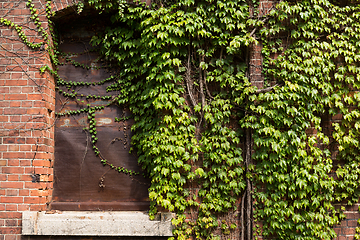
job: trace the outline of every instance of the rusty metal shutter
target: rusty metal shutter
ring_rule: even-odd
[[[139,176],[129,176],[102,165],[99,158],[95,154],[92,148],[90,132],[82,130],[88,126],[87,113],[78,114],[58,117],[55,126],[55,152],[53,200],[51,204],[51,209],[64,210],[148,210],[149,206],[148,195],[149,180]],[[59,66],[59,75],[67,81],[92,83],[102,81],[111,75],[109,69],[103,67],[105,63],[98,61],[98,54],[94,51],[89,43],[89,37],[101,27],[101,21],[91,16],[68,19],[59,23],[67,26],[60,30],[60,50],[67,54],[61,60],[63,65]],[[114,121],[115,117],[119,118],[131,115],[128,111],[117,106],[111,106],[96,112],[98,147],[104,157],[111,163],[117,166],[121,166],[134,171],[142,171],[137,163],[137,157],[129,152],[131,133],[130,129],[132,123],[131,119],[119,122]],[[106,83],[102,85],[77,86],[69,91],[66,86],[59,87],[62,91],[71,93],[74,89],[78,97],[67,97],[57,91],[56,96],[56,112],[62,112],[80,110],[88,105],[97,106],[106,104],[106,100],[96,99],[86,99],[86,95],[106,96],[106,88],[110,83]],[[70,64],[71,60],[92,67],[88,69]]]

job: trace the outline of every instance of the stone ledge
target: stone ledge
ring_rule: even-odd
[[[57,211],[53,213],[27,211],[22,213],[22,235],[43,235],[82,236],[172,236],[172,231],[173,227],[171,223],[172,213],[160,213],[156,220],[151,221],[146,213],[142,212],[126,212],[120,211],[97,212],[75,211],[69,211],[63,212]]]

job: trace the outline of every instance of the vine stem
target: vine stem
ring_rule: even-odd
[[[190,46],[188,49],[188,58],[187,62],[185,78],[191,102],[194,108],[196,105],[196,101],[193,95],[191,84],[191,64],[190,57],[191,59]]]
[[[199,79],[200,93],[202,106],[202,110],[204,108],[206,104],[204,92],[204,83],[205,79],[203,79],[203,71],[200,65],[199,67]],[[202,55],[201,58],[201,62],[204,62],[204,55]]]
[[[251,192],[252,186],[250,179],[246,176],[246,230],[247,240],[251,240],[252,230],[252,199]],[[245,145],[246,150],[245,159],[246,175],[249,173],[249,166],[251,162],[251,129],[247,128],[245,131],[245,141],[246,147]]]
[[[240,219],[241,223],[241,240],[244,240],[245,231],[244,224],[245,219],[244,216],[244,211],[245,205],[244,207],[245,201],[245,192],[242,197],[241,204],[241,215]]]
[[[83,157],[81,162],[79,175],[80,177],[79,185],[80,193],[80,198],[81,196],[82,191],[81,184],[82,186],[81,182],[82,176],[81,177],[82,173],[82,168],[87,154],[89,145],[89,137],[90,137],[88,133],[88,131],[84,131],[86,135],[86,145]]]
[[[207,72],[205,69],[204,74],[204,83],[206,91],[206,92],[211,100],[210,101],[214,99],[209,90],[206,82],[207,76]]]

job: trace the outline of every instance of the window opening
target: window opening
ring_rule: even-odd
[[[56,94],[56,112],[59,113],[55,126],[55,151],[53,200],[50,207],[57,210],[149,210],[148,191],[149,181],[140,175],[132,176],[103,165],[93,149],[91,134],[89,127],[88,113],[83,110],[88,107],[105,106],[104,110],[98,108],[95,112],[97,146],[103,158],[115,166],[123,167],[131,171],[142,172],[137,163],[137,157],[129,153],[130,145],[132,120],[129,111],[114,104],[107,106],[118,92],[106,92],[107,87],[112,83],[96,84],[109,78],[115,70],[107,67],[105,62],[99,61],[99,56],[95,49],[89,44],[91,37],[105,25],[101,21],[108,21],[104,15],[102,20],[96,15],[92,16],[88,11],[84,10],[80,17],[75,14],[58,19],[59,39],[59,48],[62,53],[58,73],[65,82],[79,83],[75,86],[59,85]],[[123,119],[115,122],[115,118]],[[70,111],[74,114],[64,114]],[[111,94],[112,98],[105,98]]]

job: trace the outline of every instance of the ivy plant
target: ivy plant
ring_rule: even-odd
[[[119,166],[114,166],[101,157],[97,145],[95,111],[113,104],[128,108],[134,120],[131,151],[137,154],[139,163],[150,180],[149,195],[151,202],[149,215],[152,220],[158,211],[168,210],[175,213],[173,234],[175,239],[218,239],[237,233],[240,239],[266,238],[271,239],[334,239],[336,235],[333,229],[345,216],[335,205],[351,205],[357,202],[360,195],[359,139],[360,133],[359,93],[360,59],[360,4],[356,1],[349,2],[324,0],[276,1],[270,9],[263,9],[259,1],[227,0],[154,0],[149,7],[146,3],[109,0],[87,0],[76,4],[79,15],[86,6],[111,16],[108,25],[91,40],[105,61],[118,69],[117,74],[94,85],[111,82],[108,91],[119,91],[120,95],[101,97],[110,103],[106,106],[90,107],[60,114],[87,113],[94,151],[101,158],[101,163],[126,174],[137,174]],[[55,67],[43,66],[41,72],[49,71],[56,78],[59,93],[72,98],[80,98],[72,88],[87,83],[67,82],[57,74],[56,67],[59,63],[56,36],[52,44],[38,19],[37,11],[30,0],[28,4],[34,21],[48,46],[50,56]],[[254,85],[251,58],[257,46],[262,46],[262,72],[264,79],[264,88],[258,90]],[[18,25],[2,17],[1,24],[15,29],[28,48],[41,49],[42,43],[32,44]],[[68,64],[90,69],[64,55]],[[224,220],[223,216],[232,213],[237,214],[237,218]],[[52,15],[50,1],[47,5],[47,16]],[[98,96],[85,96],[94,99]]]

